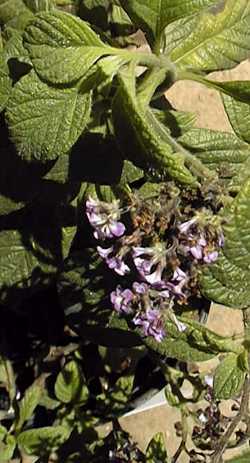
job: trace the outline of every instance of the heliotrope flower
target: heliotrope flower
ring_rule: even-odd
[[[164,328],[163,320],[162,319],[161,314],[158,310],[154,309],[149,309],[145,312],[139,313],[133,318],[133,323],[137,326],[141,327],[143,331],[145,336],[150,336],[154,338],[158,342],[162,341],[166,335]]]
[[[114,308],[117,312],[121,314],[121,313],[130,314],[133,310],[131,304],[134,298],[134,296],[133,292],[129,289],[123,289],[119,286],[117,286],[115,291],[112,292],[110,296],[111,303],[112,303]]]
[[[162,274],[164,269],[166,265],[166,248],[163,243],[159,243],[153,247],[133,247],[133,257],[134,263],[140,275],[145,281],[153,286],[164,287],[165,283],[162,279]]]
[[[171,280],[167,282],[166,286],[172,293],[178,296],[185,296],[183,289],[186,284],[187,283],[189,278],[188,276],[181,268],[177,267],[173,275]]]
[[[103,248],[99,246],[97,246],[97,250],[99,254],[105,261],[109,268],[115,271],[118,275],[123,276],[128,273],[130,272],[130,270],[128,266],[122,259],[119,255],[119,254],[115,255],[114,252],[114,248],[113,246],[109,248]]]
[[[120,237],[124,234],[125,230],[125,225],[119,221],[120,217],[119,200],[115,200],[110,203],[104,202],[97,199],[93,199],[90,195],[86,202],[86,213],[89,221],[92,226],[95,230],[94,233],[94,237],[97,239],[103,240],[107,238],[111,238]]]

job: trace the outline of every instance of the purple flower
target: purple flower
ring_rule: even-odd
[[[161,342],[165,336],[165,332],[161,315],[159,311],[154,309],[147,309],[146,312],[137,314],[134,318],[133,321],[135,325],[141,327],[145,335],[145,336],[149,336],[154,337],[154,338],[157,342]]]
[[[115,310],[119,313],[124,313],[128,314],[132,312],[133,310],[131,306],[131,302],[133,301],[134,297],[134,295],[132,291],[128,289],[123,290],[120,286],[117,286],[116,290],[111,293],[110,298]]]
[[[118,256],[114,256],[114,257],[105,260],[109,268],[115,271],[118,275],[123,276],[128,273],[130,272],[130,270],[127,264]]]
[[[165,283],[162,279],[162,274],[164,269],[166,265],[166,249],[164,243],[159,243],[153,247],[133,247],[133,255],[134,263],[141,277],[151,285],[160,288],[165,287]]]
[[[218,245],[219,247],[223,247],[225,243],[225,238],[222,232],[221,233],[219,236],[218,241]]]
[[[134,292],[138,294],[142,295],[140,294],[145,294],[147,292],[149,287],[148,286],[146,283],[142,283],[134,282],[132,286],[134,291],[136,291]]]
[[[174,313],[172,313],[172,317],[171,317],[177,328],[179,332],[183,332],[187,329],[187,325],[184,323],[178,320]]]
[[[193,218],[187,221],[182,223],[179,225],[178,226],[179,231],[184,234],[186,234],[189,230],[197,221],[197,217],[193,217]]]
[[[184,271],[181,268],[177,267],[174,273],[172,278],[166,285],[169,290],[173,293],[178,296],[185,296],[185,294],[183,292],[183,288],[187,282],[188,281],[188,277]]]
[[[204,262],[208,264],[215,262],[218,258],[218,251],[213,251],[206,253],[203,259]]]
[[[97,250],[99,254],[105,261],[109,268],[113,270],[118,274],[122,276],[130,272],[128,265],[123,262],[122,258],[118,255],[112,255],[114,252],[114,248],[113,246],[109,248],[103,248],[99,246],[97,246]]]
[[[110,203],[103,202],[98,200],[96,200],[89,196],[86,202],[86,213],[89,221],[92,226],[95,230],[94,233],[94,237],[97,239],[113,238],[122,236],[125,231],[125,227],[123,223],[119,221],[120,216],[119,201],[115,200]]]

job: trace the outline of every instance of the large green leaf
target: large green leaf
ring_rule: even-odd
[[[233,98],[227,95],[222,95],[222,98],[224,105],[229,121],[234,131],[238,137],[242,139],[248,143],[250,143],[250,107],[249,103],[245,103],[243,102],[237,101]]]
[[[165,27],[172,22],[173,22],[180,18],[194,14],[204,8],[214,4],[217,0],[122,0],[121,3],[124,8],[135,23],[139,27],[148,34],[149,42],[154,45],[154,39],[159,39]]]
[[[182,145],[194,154],[205,164],[210,168],[217,171],[222,178],[230,178],[237,174],[240,168],[246,160],[250,159],[250,149],[248,144],[241,140],[233,134],[229,133],[215,131],[207,129],[196,128],[189,131],[180,137],[178,140]]]
[[[68,439],[70,432],[66,427],[57,425],[58,426],[54,426],[38,428],[25,431],[19,434],[17,441],[19,446],[29,455],[37,455],[40,457],[47,456],[54,450],[58,448]]]
[[[6,428],[2,426],[0,426],[0,448],[1,462],[5,462],[9,461],[12,457],[16,446],[16,441],[13,435],[9,434]]]
[[[63,154],[67,153],[80,136],[89,120],[91,105],[91,94],[82,93],[75,88],[57,89],[51,87],[39,80],[33,70],[28,75],[23,77],[16,85],[9,100],[7,110],[7,118],[12,137],[17,147],[19,154],[28,161],[35,160],[39,160],[43,162],[54,159]]]
[[[33,22],[28,26],[24,35],[24,43],[29,52],[32,62],[37,73],[44,79],[49,82],[56,83],[68,83],[75,81],[84,76],[93,64],[102,56],[109,53],[110,47],[105,46],[96,33],[90,28],[88,24],[80,19],[69,14],[58,11],[51,13],[42,13],[36,16]]]
[[[215,8],[211,8],[209,12],[204,12],[198,16],[193,24],[193,29],[190,34],[173,49],[170,55],[171,59],[182,68],[187,68],[200,69],[204,71],[212,71],[224,69],[230,69],[243,60],[249,57],[250,53],[249,31],[250,19],[250,5],[248,0],[228,0]],[[185,24],[190,32],[190,21]],[[180,34],[184,35],[184,31]]]
[[[11,92],[11,80],[9,76],[8,67],[6,61],[6,57],[5,53],[1,51],[0,54],[0,113],[5,107]]]
[[[88,397],[88,390],[84,383],[85,383],[82,371],[79,365],[74,359],[66,364],[60,373],[58,374],[55,385],[55,394],[58,400],[64,403],[69,403],[74,402],[81,403],[86,401]]]
[[[144,339],[146,346],[162,355],[184,361],[206,361],[216,356],[220,352],[226,352],[234,350],[240,353],[241,349],[237,346],[232,344],[229,339],[220,336],[212,332],[202,325],[186,318],[182,318],[181,321],[186,325],[186,329],[181,334],[174,322],[169,320],[165,322],[166,337],[160,342],[155,341],[153,338],[148,337]]]
[[[230,207],[225,210],[224,215],[226,222],[224,226],[225,246],[221,251],[218,259],[215,263],[204,268],[201,278],[201,291],[207,298],[234,308],[244,308],[249,306],[250,294],[250,274],[249,270],[250,266],[250,180],[248,179],[233,202]]]
[[[229,399],[239,394],[242,388],[245,376],[245,372],[241,369],[239,363],[238,356],[232,353],[230,354],[220,363],[215,372],[213,388],[214,394],[216,399]]]
[[[23,13],[28,13],[29,11],[25,4],[23,0],[0,0],[0,24],[4,24],[13,19],[14,17],[19,15]]]

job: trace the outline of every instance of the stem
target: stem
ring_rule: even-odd
[[[158,86],[162,84],[166,78],[168,71],[167,72],[165,68],[161,68],[157,67],[156,68],[150,69],[146,72],[141,82],[138,87],[137,99],[138,98],[142,101],[144,105],[149,105],[150,102],[155,93],[156,90]]]
[[[215,451],[211,459],[211,463],[220,463],[222,460],[222,456],[228,445],[230,439],[236,428],[241,421],[246,417],[249,423],[249,408],[250,386],[250,375],[247,373],[244,383],[243,388],[243,392],[239,411],[232,421],[225,433],[219,441]],[[245,327],[245,331],[248,331],[250,326],[250,310],[248,307],[243,313],[244,323]],[[250,354],[248,354],[248,362],[250,366]]]

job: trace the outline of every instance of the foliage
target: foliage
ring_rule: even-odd
[[[220,462],[226,447],[238,447],[249,433],[248,401],[249,397],[250,199],[250,124],[249,107],[250,81],[220,82],[206,75],[212,71],[230,69],[249,57],[250,3],[246,0],[0,0],[0,125],[1,129],[0,216],[0,302],[1,306],[0,355],[0,461],[24,461],[29,455],[42,462],[155,462],[180,461],[185,451],[191,462],[204,461]],[[119,424],[118,418],[135,407],[139,397],[158,382],[157,389],[164,388],[168,403],[177,408],[181,418],[175,429],[182,442],[173,457],[166,449],[164,434],[156,433],[144,453]],[[187,113],[171,106],[164,93],[180,80],[191,80],[220,93],[232,130],[227,133],[197,127],[195,113]],[[242,311],[246,331],[238,337],[224,337],[204,326],[212,302],[220,303],[222,324],[225,311],[222,304]],[[213,378],[197,373],[195,363],[213,359],[218,362]],[[222,415],[220,400],[235,400],[236,418]],[[99,435],[99,426],[112,420],[113,430],[104,437]],[[205,400],[204,410],[193,411],[189,405]],[[191,398],[184,395],[183,387],[188,382],[192,390]],[[248,452],[231,462],[248,461]],[[193,450],[187,444],[188,434],[194,442]],[[236,428],[247,422],[247,431]]]

